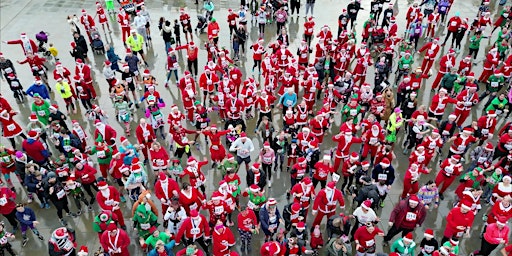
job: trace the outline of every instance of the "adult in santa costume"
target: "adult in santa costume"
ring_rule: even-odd
[[[12,113],[10,113],[5,109],[0,108],[0,122],[2,129],[3,133],[3,137],[9,139],[10,142],[13,148],[16,148],[15,137],[20,136],[25,139],[27,139],[26,135],[23,133],[23,129],[21,127],[13,118],[15,114],[18,114],[16,112]]]
[[[223,225],[221,221],[218,221],[216,225],[214,226],[212,234],[213,246],[213,256],[238,256],[239,254],[230,249],[236,244],[234,234],[233,236],[232,230]]]
[[[436,89],[441,81],[445,74],[450,73],[450,71],[455,65],[456,61],[455,50],[451,49],[450,49],[448,53],[442,57],[441,58],[439,64],[440,65],[439,70],[435,79],[432,85],[432,89]],[[421,69],[424,70],[425,73],[425,69]]]
[[[402,200],[395,207],[391,213],[388,225],[392,227],[384,238],[384,244],[389,244],[389,241],[398,233],[402,232],[402,236],[408,233],[413,232],[415,228],[421,226],[425,219],[427,211],[416,195],[411,195],[408,199]]]
[[[210,227],[215,227],[213,226],[217,225],[217,221],[221,220],[221,223],[227,224],[226,221],[227,214],[230,210],[230,206],[227,205],[226,201],[224,201],[225,198],[223,194],[222,194],[218,191],[214,191],[211,196],[211,200],[206,203],[206,207],[209,213],[209,223]]]
[[[334,172],[338,172],[338,170],[342,162],[343,161],[344,161],[349,158],[350,150],[351,146],[355,143],[361,143],[362,141],[361,139],[352,135],[352,130],[347,129],[332,137],[333,141],[338,143],[335,153],[334,170]]]
[[[75,72],[75,76],[78,76],[80,79],[80,81],[83,81],[86,87],[90,89],[92,98],[95,99],[97,96],[96,92],[93,85],[93,80],[91,74],[91,70],[89,66],[89,65],[84,64],[82,60],[77,58],[76,63]]]
[[[461,127],[464,122],[467,118],[471,112],[472,107],[477,104],[478,104],[479,100],[478,93],[477,94],[478,87],[474,84],[470,85],[466,84],[466,89],[462,91],[458,94],[456,98],[458,102],[457,102],[454,113],[457,117],[456,122],[457,126]]]
[[[106,23],[109,32],[111,33],[112,31],[110,28],[110,26],[104,9],[101,4],[102,3],[96,2],[96,15],[94,16],[98,16],[98,20],[106,34],[105,25]]]
[[[102,247],[104,252],[112,256],[129,256],[130,254],[128,247],[130,244],[130,238],[126,232],[122,229],[118,228],[115,223],[110,223],[107,228],[107,229],[101,236],[100,243]]]
[[[33,54],[34,55],[38,53],[38,48],[35,42],[31,39],[29,39],[26,33],[21,33],[20,35],[20,39],[5,41],[3,41],[3,43],[10,44],[18,44],[22,46],[23,51],[25,55],[29,54]]]
[[[84,27],[89,38],[90,42],[92,42],[92,38],[91,33],[93,30],[95,26],[95,22],[93,17],[87,13],[85,9],[82,9],[82,15],[80,18],[80,22]]]
[[[471,207],[472,203],[465,201],[461,203],[460,207],[456,207],[451,209],[446,218],[447,221],[443,235],[443,240],[442,238],[441,244],[443,244],[447,241],[449,241],[451,237],[462,238],[465,234],[469,236],[471,227],[472,227],[475,216],[474,211],[471,211]]]
[[[145,164],[148,162],[149,156],[149,151],[151,148],[152,143],[156,140],[156,136],[154,130],[151,125],[152,124],[147,123],[145,118],[141,118],[135,132],[136,134],[137,140],[139,144],[142,148],[142,151],[145,158],[144,162]]]
[[[493,47],[486,56],[486,58],[484,61],[483,70],[479,78],[478,77],[478,81],[484,82],[488,80],[488,79],[494,72],[500,62],[499,58],[500,60],[498,49],[495,47]]]
[[[4,187],[0,187],[0,214],[2,214],[9,222],[12,226],[15,232],[18,228],[18,222],[16,219],[16,193],[11,190],[10,188]]]
[[[445,88],[441,88],[438,93],[434,95],[430,104],[429,109],[428,117],[435,118],[436,118],[439,123],[441,121],[445,111],[447,105],[450,104],[456,104],[457,100],[451,97],[449,97],[448,92]]]
[[[437,57],[439,51],[441,47],[438,43],[439,42],[439,38],[434,38],[432,42],[429,42],[424,45],[418,52],[419,53],[425,52],[425,54],[421,67],[421,69],[425,75],[428,73]]]
[[[440,168],[435,180],[436,185],[439,189],[439,196],[442,201],[444,198],[443,194],[446,190],[460,174],[463,171],[462,166],[459,162],[462,157],[459,155],[453,155],[446,159],[441,163]]]
[[[321,222],[324,216],[327,216],[327,219],[334,215],[337,208],[343,209],[345,206],[343,195],[341,191],[335,187],[336,183],[334,182],[329,182],[326,188],[321,190],[318,193],[315,198],[312,214],[315,216],[315,219],[312,226],[320,225]]]
[[[165,172],[161,172],[157,175],[159,177],[155,184],[154,190],[155,192],[155,196],[160,200],[162,207],[162,214],[165,215],[173,197],[179,197],[179,185],[175,180],[168,177]]]
[[[210,156],[215,165],[217,165],[224,159],[226,155],[226,151],[221,141],[221,137],[232,131],[230,130],[218,131],[217,127],[214,123],[210,126],[203,130],[202,131],[203,134],[208,137],[211,143],[209,150],[210,154]]]
[[[204,251],[209,251],[206,241],[210,239],[210,228],[207,221],[205,216],[197,212],[197,210],[192,210],[189,215],[190,217],[185,220],[178,231],[175,238],[176,244],[180,244],[180,243],[183,238],[185,246],[191,245],[196,242],[202,247]]]
[[[71,76],[71,72],[65,67],[63,66],[61,62],[56,62],[55,70],[53,72],[53,76],[54,80],[57,80],[59,77],[66,80],[67,83],[71,83],[72,81],[70,77]]]
[[[96,200],[101,210],[110,211],[116,215],[119,223],[122,229],[126,229],[123,214],[120,209],[119,205],[120,201],[120,195],[118,191],[115,187],[108,185],[105,181],[101,181],[97,183],[99,191],[96,195]]]
[[[361,159],[365,159],[368,155],[369,152],[370,154],[372,162],[377,153],[378,146],[385,140],[385,138],[382,129],[378,123],[374,123],[371,127],[371,129],[369,129],[362,135],[361,140],[365,142],[363,146],[363,151],[361,157]]]
[[[116,142],[116,140],[117,132],[111,126],[101,122],[100,120],[96,120],[95,123],[94,140],[97,141],[99,136],[101,135],[101,139],[103,142],[104,140],[107,145],[114,146]]]

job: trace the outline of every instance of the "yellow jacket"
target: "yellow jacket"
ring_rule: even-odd
[[[142,50],[144,43],[144,39],[141,35],[137,33],[136,35],[136,39],[131,35],[127,38],[126,43],[133,52],[136,52]]]
[[[59,82],[55,86],[57,92],[60,93],[61,97],[64,99],[65,99],[69,98],[73,96],[70,85],[66,82],[64,81]]]

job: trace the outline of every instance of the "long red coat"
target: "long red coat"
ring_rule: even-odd
[[[118,227],[116,236],[111,236],[109,232],[110,231],[104,231],[101,237],[100,241],[101,245],[106,252],[109,252],[111,256],[130,256],[130,254],[128,250],[128,246],[130,245],[130,238],[126,232],[126,231],[123,230],[119,228]],[[113,253],[113,251],[115,251],[119,248],[121,252],[119,253]]]

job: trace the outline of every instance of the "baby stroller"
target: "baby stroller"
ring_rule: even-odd
[[[118,1],[121,6],[125,11],[127,13],[133,16],[137,15],[136,14],[136,7],[134,3],[130,0],[118,0]]]
[[[204,30],[207,26],[207,18],[203,15],[199,15],[197,16],[198,20],[198,23],[195,29],[196,33],[199,29],[199,33],[204,33]]]
[[[42,31],[41,31],[35,35],[35,37],[38,42],[38,52],[42,54],[43,57],[47,59],[51,59],[51,53],[46,46],[48,39],[49,33]]]
[[[105,51],[104,44],[101,39],[100,34],[94,27],[93,30],[91,33],[91,37],[93,38],[91,43],[91,47],[93,50],[95,54],[101,55],[105,54]]]

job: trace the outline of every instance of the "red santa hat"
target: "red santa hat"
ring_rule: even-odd
[[[311,16],[309,16],[308,19],[308,21],[313,21],[313,17]]]
[[[270,149],[270,143],[267,141],[265,141],[265,143],[263,145],[265,149]]]
[[[230,153],[227,155],[227,159],[230,160],[234,160],[235,159],[233,155]]]
[[[199,216],[199,214],[197,210],[191,210],[190,213],[190,217],[195,218]]]
[[[212,193],[211,200],[218,201],[220,201],[224,199],[223,193],[222,195],[219,191],[215,191]]]
[[[305,223],[302,221],[301,221],[297,223],[296,228],[300,230],[300,229],[304,230],[305,228]]]
[[[468,210],[471,210],[472,204],[472,202],[467,201],[469,200],[465,200],[461,202],[460,208],[470,211]]]
[[[304,157],[299,157],[297,160],[299,164],[306,164],[307,162],[306,158]]]
[[[88,254],[88,250],[87,246],[81,246],[80,249],[77,254],[79,256],[87,256]]]
[[[456,53],[454,49],[449,49],[448,55],[449,54],[455,54]]]
[[[256,184],[252,184],[249,188],[249,189],[252,193],[256,193],[260,191],[260,187]]]
[[[104,190],[108,188],[108,184],[104,181],[99,181],[97,184],[98,189],[100,190]]]
[[[413,236],[412,232],[410,232],[406,234],[407,235],[403,237],[403,240],[406,242],[413,242]]]
[[[390,19],[391,24],[392,23],[396,22],[396,19],[393,15]]]
[[[39,133],[35,130],[30,130],[28,133],[28,138],[32,139],[36,139]]]
[[[410,196],[408,202],[414,204],[414,203],[418,204],[419,202],[419,201],[418,197],[414,194]]]
[[[352,152],[350,155],[350,159],[353,160],[358,160],[359,159],[359,155],[355,152]]]
[[[29,119],[29,121],[37,121],[38,119],[36,113],[31,113]]]
[[[439,129],[435,128],[437,129],[433,129],[432,132],[432,134],[436,134],[439,135],[440,133],[439,134]]]
[[[468,134],[469,134],[473,133],[474,129],[470,127],[467,127],[463,128],[463,133]]]
[[[309,142],[309,146],[314,148],[318,148],[318,141],[316,140],[312,140],[314,141]]]
[[[160,172],[159,175],[159,179],[162,180],[162,181],[167,179],[168,178],[166,174],[164,172]]]
[[[450,238],[450,242],[449,240],[451,246],[453,247],[458,245],[459,243],[459,242],[458,238],[454,237]]]
[[[82,11],[82,15],[83,14],[87,13],[85,9],[82,9],[81,13]]]
[[[447,89],[443,88],[442,88],[438,91],[440,92],[447,93],[448,92]]]
[[[487,113],[489,117],[495,117],[496,115],[496,111],[494,110],[489,110]]]
[[[417,148],[417,150],[421,150],[420,151],[425,149],[426,148],[422,145],[419,145]]]
[[[279,254],[281,251],[281,247],[279,243],[277,242],[271,242],[271,244],[269,244],[267,248],[268,252],[268,255],[279,255]]]
[[[361,161],[361,166],[364,167],[369,167],[370,166],[370,162],[366,160],[362,162]]]
[[[27,36],[27,34],[25,33],[21,33],[20,36],[22,38],[26,38]]]
[[[197,163],[197,160],[194,158],[196,157],[190,156],[187,161],[187,165],[193,165]]]
[[[390,166],[390,164],[391,164],[389,159],[387,158],[385,158],[381,160],[380,165],[384,168],[386,168]]]
[[[336,184],[334,181],[332,181],[327,184],[327,188],[332,190],[333,189],[335,188]]]
[[[298,203],[296,202],[292,204],[291,208],[292,212],[296,212],[300,211],[301,207],[302,206]]]
[[[217,130],[218,129],[216,124],[212,124],[210,127],[211,130]]]
[[[143,73],[143,76],[149,76],[150,75],[150,71],[147,69],[145,69]]]
[[[306,185],[311,185],[312,183],[311,179],[308,177],[304,177],[306,178],[303,178],[302,182]]]
[[[331,156],[329,154],[325,154],[323,157],[323,160],[328,161],[332,160],[331,159]]]
[[[459,160],[460,162],[461,156],[459,155],[452,155],[451,158],[452,159],[458,162]]]
[[[152,226],[151,228],[150,226],[149,233],[152,234],[156,231],[158,230],[156,226]]]
[[[458,117],[453,113],[449,115],[448,118],[451,119],[455,119]]]
[[[254,170],[259,170],[260,166],[260,163],[257,162],[253,164],[251,168]]]
[[[503,226],[508,224],[507,217],[503,216],[499,216],[497,219],[496,223],[499,225],[502,225]]]
[[[178,108],[179,107],[175,104],[171,106],[171,110],[177,110]]]
[[[494,150],[494,147],[492,143],[491,142],[487,142],[487,144],[485,146],[485,150],[492,151]]]
[[[241,138],[247,138],[247,136],[245,132],[242,132],[240,135]]]
[[[0,53],[0,58],[3,58],[4,56],[4,55],[1,51]]]
[[[82,59],[77,59],[75,62],[78,64],[83,64],[83,63]],[[73,41],[73,43],[74,43],[74,42]],[[75,45],[76,45],[76,44],[75,43]]]
[[[370,209],[372,204],[371,200],[366,200],[361,204],[362,208],[363,208],[367,210],[369,210]]]
[[[128,142],[127,138],[123,136],[122,137],[121,135],[120,140],[121,143]]]
[[[431,229],[426,229],[424,233],[424,236],[427,238],[434,238],[434,231]]]
[[[53,104],[48,108],[51,110],[57,111],[56,110],[58,109],[58,105],[57,104]]]
[[[273,198],[269,198],[267,202],[268,205],[277,205],[277,201]]]

